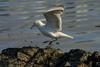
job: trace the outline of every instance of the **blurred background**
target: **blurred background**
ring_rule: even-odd
[[[58,45],[57,45],[54,43],[53,47],[58,48],[64,51],[66,51],[73,48],[78,48],[85,49],[90,51],[99,50],[100,52],[100,0],[0,0],[0,50],[5,49],[3,48],[14,47],[31,46],[35,46],[44,47],[48,45],[49,44],[44,44],[41,42],[48,40],[50,40],[51,39],[44,36],[39,32],[37,28],[34,28],[32,31],[30,28],[32,24],[33,24],[35,20],[39,19],[44,18],[43,13],[48,10],[48,9],[53,7],[55,5],[64,5],[65,11],[64,9],[64,14],[62,15],[63,23],[63,32],[70,35],[76,37],[73,39],[68,39],[64,38],[57,41],[61,43]]]

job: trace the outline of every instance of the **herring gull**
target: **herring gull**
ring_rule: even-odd
[[[50,9],[46,12],[43,14],[45,18],[45,20],[41,20],[40,18],[40,20],[36,20],[31,27],[31,29],[35,26],[39,29],[42,34],[48,37],[52,38],[52,40],[50,41],[46,41],[43,43],[49,42],[49,45],[53,44],[51,43],[53,42],[60,38],[69,38],[73,39],[74,37],[66,34],[60,31],[62,31],[62,20],[61,15],[63,14],[64,8],[63,6],[57,6],[55,7],[54,7]]]

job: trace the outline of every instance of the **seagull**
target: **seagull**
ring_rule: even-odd
[[[74,37],[66,34],[62,32],[62,20],[61,15],[63,14],[64,10],[64,6],[58,6],[54,7],[48,10],[47,12],[43,13],[43,14],[45,18],[45,19],[36,20],[31,27],[31,29],[35,26],[39,29],[42,34],[46,36],[51,38],[53,40],[50,41],[46,41],[42,43],[44,43],[49,42],[49,46],[50,44],[51,46],[52,42],[56,41],[60,38],[68,38],[73,39]]]

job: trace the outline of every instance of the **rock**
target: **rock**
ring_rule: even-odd
[[[75,61],[84,62],[86,59],[85,58],[87,54],[87,52],[83,50],[79,49],[73,49],[71,50],[70,50],[68,54],[69,54],[69,61]]]
[[[88,57],[88,62],[91,62],[92,66],[95,67],[100,67],[100,53],[96,51],[95,52],[94,51],[92,55]]]
[[[20,48],[9,48],[2,50],[2,54],[15,58],[17,56],[17,52],[21,50]]]
[[[44,48],[34,47],[28,46],[30,47],[14,48],[9,48],[2,50],[1,54],[0,55],[0,67],[100,67],[100,53],[97,51],[96,51],[92,53],[93,52],[88,52],[84,50],[80,49],[72,49],[68,52],[64,52],[60,50],[53,48],[48,48],[50,47]]]

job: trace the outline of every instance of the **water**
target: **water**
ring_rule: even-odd
[[[53,47],[63,49],[61,50],[66,51],[73,48],[79,48],[93,51],[95,50],[99,50],[100,52],[100,1],[98,0],[0,0],[0,50],[5,49],[3,48],[14,47],[31,46],[35,46],[44,47],[48,45],[46,44],[41,43],[46,40],[47,40],[51,39],[44,36],[35,28],[32,30],[30,30],[30,28],[33,22],[37,19],[39,19],[44,18],[42,14],[47,10],[55,5],[61,4],[64,5],[65,8],[63,16],[62,15],[63,21],[63,32],[71,35],[75,37],[74,39],[63,39],[57,40],[61,43],[58,45],[57,45],[54,43]]]

